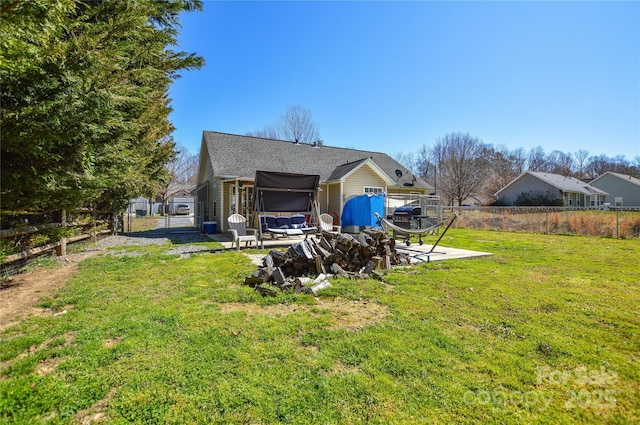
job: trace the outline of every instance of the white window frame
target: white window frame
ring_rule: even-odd
[[[366,194],[370,194],[377,195],[384,194],[384,188],[382,187],[367,186],[363,186],[363,193]]]

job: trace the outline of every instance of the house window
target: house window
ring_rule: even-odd
[[[384,193],[384,188],[380,187],[378,187],[364,186],[364,194],[376,195],[380,195]]]

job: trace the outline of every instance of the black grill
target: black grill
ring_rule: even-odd
[[[408,205],[396,208],[393,214],[393,223],[398,226],[403,228],[410,229],[415,229],[420,228],[422,216],[422,211],[420,206]]]

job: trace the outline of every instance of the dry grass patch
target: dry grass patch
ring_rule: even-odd
[[[338,361],[331,368],[326,371],[326,376],[342,376],[350,374],[358,374],[362,372],[362,370],[360,367],[353,365],[348,365],[342,362]]]
[[[382,322],[390,312],[388,307],[371,301],[353,300],[338,297],[334,299],[315,298],[315,305],[279,304],[263,306],[251,303],[221,303],[219,306],[222,313],[244,312],[250,317],[258,315],[264,315],[270,317],[281,317],[298,312],[313,313],[319,309],[330,312],[332,318],[330,329],[335,330],[347,330],[354,331]]]

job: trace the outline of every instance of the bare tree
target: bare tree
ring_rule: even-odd
[[[592,156],[589,158],[588,171],[591,177],[596,177],[606,172],[611,170],[612,163],[612,159],[605,155],[598,155],[596,156]]]
[[[434,187],[434,189],[437,189],[437,182],[436,178],[437,166],[437,157],[435,151],[431,149],[428,149],[426,145],[423,145],[418,152],[415,161],[415,170],[418,175]]]
[[[575,162],[577,166],[578,175],[581,180],[584,176],[584,173],[587,160],[589,156],[589,152],[585,150],[582,149],[575,152],[574,155]]]
[[[548,171],[555,174],[559,174],[567,176],[571,174],[573,162],[572,155],[558,150],[553,150],[547,157]]]
[[[261,129],[246,133],[247,136],[260,137],[260,138],[277,139],[278,137],[278,133],[276,129],[272,126],[270,125],[266,125]]]
[[[632,167],[633,165],[632,175],[637,178],[640,178],[640,155],[636,155],[633,159],[633,160]]]
[[[399,163],[408,169],[415,172],[415,166],[416,162],[414,152],[408,152],[406,153],[401,151],[399,152],[390,152],[390,156]]]
[[[599,155],[590,157],[588,166],[586,167],[591,176],[592,177],[596,177],[608,171],[629,175],[637,175],[639,170],[624,156],[622,154],[612,158],[605,155]]]
[[[164,185],[159,188],[157,192],[158,197],[164,205],[168,205],[169,199],[174,196],[181,193],[188,192],[195,186],[195,181],[197,173],[198,161],[198,156],[191,154],[184,146],[178,145],[175,147],[176,153],[175,157],[165,165],[168,177]]]
[[[293,105],[288,108],[280,118],[275,127],[280,139],[296,142],[311,144],[320,142],[318,126],[313,122],[311,112],[307,109],[299,105]]]
[[[477,138],[465,133],[450,133],[437,140],[434,150],[439,158],[439,185],[438,190],[447,197],[450,202],[460,205],[465,199],[479,190],[484,182],[488,169],[488,162],[486,158],[488,146],[484,144]]]
[[[512,151],[512,155],[514,164],[514,170],[516,174],[516,177],[523,173],[526,169],[527,159],[525,150],[521,147]]]
[[[547,166],[546,155],[543,148],[540,146],[531,149],[529,153],[528,162],[528,169],[531,171],[548,171]]]
[[[487,158],[490,164],[487,178],[483,187],[485,195],[492,198],[495,193],[517,177],[524,171],[524,149],[511,151],[505,146],[499,146],[494,149],[488,146],[487,151],[489,154]]]

